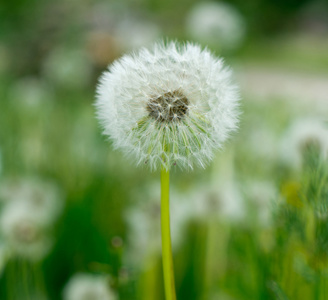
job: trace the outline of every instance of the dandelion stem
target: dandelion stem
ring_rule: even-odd
[[[165,290],[166,300],[176,300],[174,278],[173,261],[171,244],[170,229],[169,201],[169,172],[163,165],[161,168],[161,223],[162,245],[162,256],[163,264],[164,286]]]

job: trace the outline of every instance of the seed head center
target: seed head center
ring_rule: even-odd
[[[38,233],[36,228],[35,228],[31,225],[27,223],[19,223],[21,224],[17,224],[15,228],[14,228],[16,236],[22,241],[28,243],[35,241],[38,237]]]
[[[148,101],[147,106],[147,111],[149,112],[149,116],[153,118],[159,122],[167,122],[178,121],[184,118],[188,111],[189,102],[185,95],[179,90],[176,90],[172,92],[167,92],[160,96],[153,97]]]

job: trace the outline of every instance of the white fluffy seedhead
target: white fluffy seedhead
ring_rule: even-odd
[[[236,86],[231,83],[231,73],[229,69],[224,67],[222,59],[215,58],[208,50],[202,50],[199,46],[188,43],[180,46],[173,42],[166,44],[162,43],[157,43],[150,49],[143,48],[138,52],[131,55],[125,55],[110,66],[108,71],[104,72],[97,89],[97,99],[96,103],[97,115],[104,129],[104,133],[112,139],[115,147],[123,149],[128,155],[136,158],[138,164],[148,164],[153,171],[162,165],[168,170],[172,165],[177,165],[182,168],[191,168],[195,165],[205,167],[206,163],[212,159],[214,150],[219,149],[230,133],[237,128],[238,118],[238,102],[239,98]]]

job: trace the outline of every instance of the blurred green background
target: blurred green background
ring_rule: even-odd
[[[0,207],[4,215],[8,204],[30,193],[35,198],[35,189],[41,186],[43,195],[48,195],[56,188],[60,212],[44,232],[51,240],[51,245],[44,255],[33,259],[28,255],[16,252],[3,221],[0,237],[0,300],[62,299],[65,286],[75,273],[84,273],[105,276],[109,289],[121,300],[164,300],[160,252],[158,245],[159,172],[151,173],[145,166],[137,167],[116,151],[102,134],[95,117],[94,100],[98,77],[114,59],[139,47],[163,38],[181,41],[192,40],[208,47],[234,69],[235,80],[241,88],[242,114],[239,132],[233,136],[207,169],[185,172],[174,170],[171,176],[173,217],[171,225],[174,237],[174,256],[178,299],[196,300],[247,299],[328,299],[328,224],[326,206],[328,199],[327,163],[321,160],[320,151],[328,153],[323,140],[328,137],[313,135],[318,141],[314,150],[312,146],[301,152],[301,167],[290,162],[298,155],[295,151],[286,161],[284,143],[294,137],[288,138],[288,129],[295,120],[328,120],[328,2],[305,0],[236,0],[224,2],[221,23],[215,24],[206,37],[206,19],[198,19],[196,8],[207,2],[191,0],[76,1],[6,0],[0,3]],[[25,235],[30,232],[23,229],[23,242],[32,243]],[[71,298],[65,296],[67,300],[102,299],[108,298]]]

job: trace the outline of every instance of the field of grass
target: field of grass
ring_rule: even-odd
[[[31,41],[29,51],[39,50],[34,56],[16,48],[7,33],[0,47],[0,111],[0,300],[85,300],[67,296],[68,281],[79,273],[87,273],[92,277],[104,280],[114,300],[164,300],[160,242],[160,172],[150,172],[146,165],[136,167],[133,161],[128,160],[103,136],[95,115],[94,99],[97,79],[106,66],[100,58],[82,43],[75,45],[74,30],[83,30],[72,21],[72,29],[57,38],[64,54],[71,53],[62,60],[48,60],[46,53],[53,46]],[[266,94],[266,99],[254,99],[246,85],[241,91],[241,118],[238,132],[233,134],[208,167],[187,172],[174,168],[171,172],[171,223],[177,299],[200,300],[242,300],[257,299],[323,300],[328,298],[328,150],[327,103],[311,101],[298,102],[284,95]],[[248,69],[260,67],[269,75],[272,70],[291,71],[300,75],[315,74],[323,83],[328,77],[326,43],[306,36],[290,39],[281,34],[281,38],[250,38],[245,45],[235,52],[227,52],[225,62],[235,68],[237,81],[240,69],[246,77]],[[32,201],[36,211],[49,204],[53,215],[41,224],[34,224],[33,218],[9,230],[5,215],[13,204],[18,205],[12,215],[20,220],[17,211],[24,210],[25,201]],[[184,36],[177,20],[168,30],[170,36]],[[20,235],[21,242],[11,240],[12,234]],[[126,51],[118,50],[108,62]],[[161,21],[169,13],[164,6]],[[258,84],[260,89],[267,84],[264,80]],[[214,46],[213,51],[219,55],[220,50]],[[97,46],[107,47],[104,41]],[[26,29],[24,39],[29,40]],[[88,54],[79,55],[75,50]],[[306,125],[297,127],[297,123]]]

